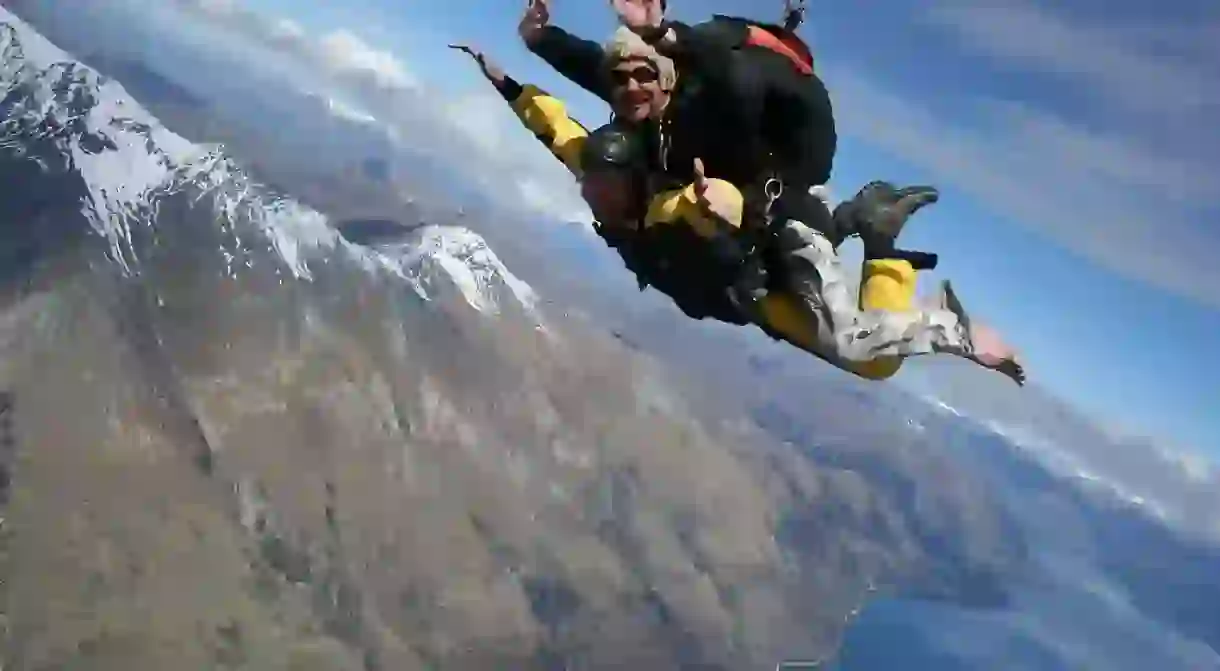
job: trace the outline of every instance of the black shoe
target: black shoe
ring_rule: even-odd
[[[896,250],[895,243],[908,219],[923,206],[937,202],[940,193],[932,186],[916,186],[899,189],[887,182],[875,181],[864,186],[854,198],[838,206],[833,215],[836,227],[845,237],[858,235],[864,242],[866,258],[892,258]],[[905,252],[909,254],[921,254],[917,252]]]

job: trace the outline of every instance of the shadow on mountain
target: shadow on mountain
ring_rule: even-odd
[[[202,108],[207,106],[206,101],[175,82],[140,62],[127,59],[111,59],[102,54],[94,54],[84,59],[89,66],[105,76],[119,81],[126,90],[144,105],[163,104],[194,108]]]
[[[332,224],[346,240],[354,244],[365,245],[373,245],[381,243],[389,243],[402,241],[415,231],[426,225],[422,223],[411,225],[405,225],[397,221],[386,219],[349,219]]]
[[[8,284],[25,282],[40,263],[73,248],[91,231],[81,212],[92,200],[88,185],[77,171],[71,155],[63,150],[62,143],[71,138],[79,138],[80,150],[92,154],[117,149],[108,137],[87,127],[83,120],[96,103],[92,93],[93,74],[78,66],[70,64],[52,67],[44,75],[46,80],[54,81],[62,112],[57,116],[33,117],[25,112],[38,88],[31,83],[11,87],[0,101],[0,110],[10,127],[10,132],[26,139],[18,150],[0,152],[0,179],[4,185],[4,194],[0,201],[0,281]],[[11,28],[0,25],[0,29],[10,33],[5,56],[11,57],[20,53],[12,44]]]

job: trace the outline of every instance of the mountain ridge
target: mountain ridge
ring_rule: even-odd
[[[1203,585],[1212,556],[1187,538],[1165,539],[1163,527],[1058,480],[1028,453],[983,426],[938,414],[898,389],[860,382],[740,329],[681,321],[663,297],[636,292],[624,271],[622,304],[584,262],[592,255],[482,198],[449,207],[451,194],[430,188],[432,167],[408,146],[357,152],[294,170],[301,143],[273,156],[275,142],[190,146],[165,134],[156,114],[115,113],[118,84],[88,92],[99,104],[71,112],[50,139],[32,112],[0,148],[0,168],[21,197],[0,201],[0,236],[27,240],[20,272],[7,268],[0,318],[0,387],[14,392],[15,449],[0,459],[14,495],[4,508],[4,661],[15,668],[82,665],[105,669],[201,667],[277,669],[555,668],[772,667],[778,658],[833,656],[840,633],[866,601],[904,596],[984,609],[983,620],[1000,621],[1022,606],[1029,585],[1069,588],[1044,570],[1049,536],[1105,560],[1103,575],[1075,580],[1204,641],[1214,628],[1204,607],[1210,591],[1157,583],[1154,560]],[[523,312],[474,310],[446,271],[426,262],[399,275],[385,223],[407,228],[404,244],[429,226],[457,226],[484,234],[497,256],[535,288],[546,309],[546,334]],[[258,137],[289,126],[371,137],[315,93],[314,103],[294,108],[295,125],[279,125],[283,100],[232,137]],[[198,120],[225,135],[235,120],[205,107]],[[116,225],[126,266],[115,266],[104,231]],[[176,167],[157,173],[142,152],[151,144]],[[380,220],[362,241],[346,223]],[[751,372],[771,387],[751,390],[736,374]],[[423,294],[403,274],[436,280]],[[90,153],[76,140],[92,134],[100,138]],[[34,59],[25,74],[47,70],[48,61]]]
[[[7,284],[0,330],[0,383],[15,394],[16,445],[3,547],[6,666],[85,665],[101,669],[194,667],[371,669],[484,668],[489,664],[736,668],[795,654],[828,655],[865,586],[863,570],[902,573],[906,564],[930,563],[890,500],[850,472],[816,469],[750,426],[708,423],[660,363],[577,321],[549,317],[545,333],[509,309],[494,317],[471,308],[458,288],[438,300],[375,262],[384,252],[346,242],[328,216],[252,179],[221,147],[197,147],[165,129],[114,82],[99,79],[3,11],[8,36],[3,82],[10,120],[0,147],[0,170],[46,198],[0,203],[0,235],[41,240]],[[776,538],[777,524],[793,512],[835,505],[843,510]],[[906,545],[893,555],[865,524],[876,513]],[[48,221],[67,234],[40,238]]]

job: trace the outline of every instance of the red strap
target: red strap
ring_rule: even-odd
[[[785,56],[803,75],[813,75],[813,58],[808,48],[799,37],[793,34],[780,36],[760,26],[753,25],[748,27],[746,45],[763,47]]]

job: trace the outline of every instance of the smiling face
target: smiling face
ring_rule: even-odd
[[[616,117],[632,123],[640,122],[648,118],[658,118],[663,110],[669,94],[662,88],[660,74],[654,65],[644,59],[623,59],[612,65],[609,75],[611,80],[612,104]]]

